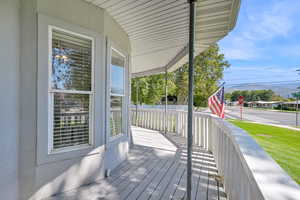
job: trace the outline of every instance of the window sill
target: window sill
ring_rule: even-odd
[[[64,149],[64,151],[60,150],[55,151],[45,155],[45,153],[43,156],[43,153],[38,151],[37,161],[37,165],[42,165],[55,162],[62,162],[66,160],[75,159],[77,159],[81,157],[85,157],[97,154],[101,154],[104,153],[105,149],[104,145],[96,147],[94,146],[89,145],[84,147],[82,145],[80,148]]]
[[[50,150],[48,154],[51,155],[53,155],[63,153],[74,151],[80,150],[84,150],[86,149],[91,148],[94,146],[89,144],[85,144],[83,145],[79,145],[67,147],[62,148],[54,150]]]
[[[123,133],[118,133],[120,134],[110,137],[109,138],[109,142],[111,143],[117,140],[126,136],[127,136],[127,135]]]

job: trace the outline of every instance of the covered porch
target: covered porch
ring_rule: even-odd
[[[223,200],[227,199],[246,200],[298,200],[300,195],[300,188],[297,184],[254,140],[248,133],[224,120],[209,114],[194,112],[193,125],[192,166],[192,177],[191,200],[206,199]],[[109,177],[91,183],[82,187],[59,194],[47,200],[76,199],[150,199],[187,199],[186,185],[187,181],[187,111],[169,110],[166,116],[164,109],[141,109],[132,112],[131,117],[132,126],[131,131],[132,143],[127,159],[112,171]]]
[[[76,199],[86,200],[91,199],[109,199],[113,200],[124,199],[156,200],[163,199],[186,199],[186,175],[187,171],[186,166],[187,153],[186,148],[186,139],[174,133],[170,133],[165,135],[158,131],[132,126],[132,133],[133,145],[129,152],[128,159],[121,164],[111,172],[111,176],[104,180],[100,180],[80,188],[63,193],[50,198],[47,200]],[[223,200],[227,199],[222,182],[217,176],[218,172],[214,158],[211,152],[202,147],[194,145],[193,148],[193,155],[192,200],[201,199],[217,199]]]
[[[239,10],[240,0],[104,0],[7,0],[0,3],[0,12],[3,28],[0,39],[3,44],[0,52],[2,64],[0,81],[2,94],[0,108],[1,133],[0,198],[10,200],[70,199],[74,200],[107,199],[188,199],[273,200],[297,200],[300,195],[299,187],[279,166],[271,157],[267,155],[247,133],[223,120],[208,114],[193,112],[193,57],[224,37],[234,28]],[[130,78],[174,71],[189,61],[190,66],[189,75],[189,114],[185,111],[154,109],[144,109],[132,110],[130,99]],[[189,134],[189,145],[185,142]]]
[[[158,159],[158,166],[168,166],[174,163],[183,167],[179,182],[187,180],[183,177],[191,177],[191,167],[183,168],[185,160],[180,157],[183,150],[170,142],[175,149],[171,151],[155,148],[146,155],[135,146],[127,158],[132,143],[131,125],[142,125],[130,121],[130,78],[170,72],[176,70],[189,60],[191,66],[194,57],[224,37],[234,28],[239,10],[240,0],[208,0],[202,1],[190,0],[45,0],[3,0],[0,4],[1,23],[3,27],[0,40],[5,48],[0,48],[2,65],[0,78],[2,96],[0,105],[2,124],[1,144],[0,187],[1,199],[17,200],[39,200],[78,188],[89,183],[93,186],[99,179],[99,184],[107,184],[114,175],[117,182],[122,181],[126,175],[115,176],[116,173],[122,174],[118,166],[123,166],[131,160],[138,162],[143,157],[151,159],[144,161],[152,163],[154,157]],[[90,195],[77,194],[70,199],[92,199]],[[185,186],[180,184],[173,192],[183,193]],[[187,199],[191,192],[191,178],[187,183]],[[112,170],[112,176],[105,180],[105,175]],[[91,187],[105,192],[102,187]],[[119,184],[125,188],[129,182]],[[111,195],[120,194],[116,192],[107,192]],[[148,187],[144,186],[139,191],[144,191]],[[152,142],[156,144],[155,139],[148,138]],[[151,173],[144,172],[142,177]],[[187,152],[189,162],[191,157]],[[139,167],[134,162],[130,164]],[[147,170],[149,166],[141,167]]]

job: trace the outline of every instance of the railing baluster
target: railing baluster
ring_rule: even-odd
[[[206,139],[207,141],[206,135],[207,137],[206,131],[207,127],[206,126],[206,119],[204,116],[203,120],[203,124],[204,130],[203,135],[204,133],[204,142],[203,140],[204,144],[204,148],[206,148]]]
[[[198,134],[197,141],[197,145],[200,146],[201,146],[201,121],[200,121],[202,116],[200,114],[197,119],[197,136]]]
[[[151,111],[151,127],[150,125],[151,129],[154,129],[154,113],[155,112]]]
[[[146,117],[147,115],[146,123],[146,127],[149,128],[149,120],[150,122],[149,117],[149,111],[147,111]]]
[[[209,118],[205,117],[205,129],[206,127],[205,132],[205,149],[208,149],[208,119]]]

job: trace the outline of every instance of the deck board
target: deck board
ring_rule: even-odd
[[[170,133],[166,137],[156,131],[134,127],[132,127],[134,146],[130,151],[128,159],[122,163],[111,172],[111,176],[107,178],[88,185],[47,198],[47,200],[91,200],[95,199],[116,200],[163,200],[171,199],[173,200],[186,199],[186,162],[187,158],[186,139]],[[226,200],[226,195],[221,183],[218,185],[213,175],[218,173],[212,154],[198,146],[194,146],[192,157],[193,162],[192,191],[192,200]]]
[[[153,179],[154,180],[149,180],[148,184],[146,188],[144,188],[144,191],[140,194],[139,199],[148,199],[150,198],[152,194],[158,186],[159,184],[163,179],[169,170],[174,164],[175,161],[173,160],[168,160],[166,165],[159,170],[159,171]]]
[[[162,199],[161,198],[161,197],[164,193],[167,188],[170,184],[172,180],[175,175],[175,174],[179,173],[180,167],[180,162],[176,161],[174,163],[169,170],[165,175],[162,180],[157,186],[154,191],[150,194],[150,198],[147,199],[152,200]]]
[[[153,170],[149,171],[149,172],[146,176],[145,174],[145,178],[142,179],[131,192],[130,194],[129,194],[124,198],[121,196],[122,197],[121,199],[143,199],[139,197],[144,193],[146,189],[153,180],[159,173],[162,169],[163,168],[168,166],[165,165],[169,162],[165,160],[161,160],[161,162],[154,167]]]

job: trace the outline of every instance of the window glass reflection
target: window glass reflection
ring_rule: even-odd
[[[113,50],[112,51],[111,70],[111,93],[116,94],[124,94],[124,73],[125,59],[120,54]]]
[[[122,117],[122,103],[123,97],[117,96],[111,96],[111,101],[110,118],[110,127],[111,135],[112,137],[117,135],[123,132]]]
[[[72,35],[70,35],[67,33],[56,30],[54,30],[52,36],[52,89],[61,89],[65,90],[67,89],[83,91],[91,91],[91,80],[92,48],[92,42],[91,40]]]

